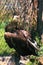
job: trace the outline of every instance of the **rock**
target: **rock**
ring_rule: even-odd
[[[5,57],[0,57],[0,65],[7,65],[8,61],[10,60],[11,56],[5,56],[7,57],[3,56]]]
[[[9,61],[7,65],[15,65],[15,62]]]
[[[20,60],[19,63],[25,65],[29,62],[29,59],[25,60]]]
[[[19,64],[22,65],[26,65],[30,60],[29,61],[29,56],[20,56]]]

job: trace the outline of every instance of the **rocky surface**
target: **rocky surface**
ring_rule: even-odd
[[[8,64],[10,59],[11,59],[11,56],[5,56],[7,57],[3,56],[5,57],[0,57],[0,65],[14,65],[13,61],[12,63],[11,61],[10,64]]]
[[[15,56],[6,56],[0,57],[0,65],[27,65],[25,64],[29,62],[29,59],[25,58],[24,60],[23,56],[21,60],[18,56],[14,55]]]

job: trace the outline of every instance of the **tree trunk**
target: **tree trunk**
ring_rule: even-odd
[[[37,27],[39,35],[41,38],[42,41],[43,39],[43,0],[38,0],[38,9],[39,7],[38,14],[38,27]]]

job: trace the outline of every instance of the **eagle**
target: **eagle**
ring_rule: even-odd
[[[6,25],[5,30],[5,32],[4,36],[5,40],[9,46],[10,48],[14,48],[19,54],[23,56],[28,55],[33,55],[31,54],[36,55],[37,55],[36,52],[37,51],[39,50],[37,46],[37,42],[32,38],[32,34],[30,32],[23,29],[22,25],[18,24],[20,23],[19,20],[20,17],[18,16],[14,16],[13,21]]]

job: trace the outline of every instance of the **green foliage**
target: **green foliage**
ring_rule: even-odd
[[[35,38],[39,46],[38,56],[39,54],[39,56],[43,56],[43,44],[42,44],[39,36],[37,32],[36,31],[36,35]]]
[[[25,65],[33,65],[32,62],[29,62]]]
[[[4,22],[0,24],[0,55],[8,55],[14,51],[14,49],[9,48],[9,47],[5,41],[4,36],[4,31],[5,33],[4,29],[6,22],[5,24]]]

